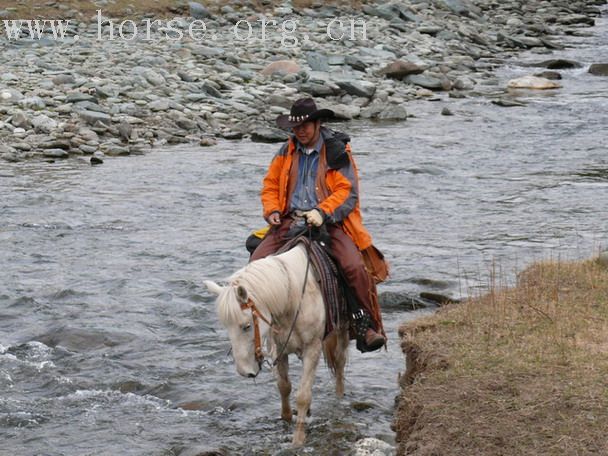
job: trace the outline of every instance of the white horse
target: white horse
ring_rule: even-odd
[[[341,398],[344,392],[344,369],[349,340],[348,327],[338,327],[324,339],[326,315],[322,293],[310,267],[307,274],[307,251],[302,243],[287,252],[252,262],[232,275],[227,286],[222,287],[211,281],[204,282],[208,289],[217,295],[217,310],[220,321],[227,329],[237,370],[240,375],[253,378],[257,376],[265,358],[276,365],[275,373],[281,398],[281,418],[291,423],[292,411],[289,400],[291,385],[288,374],[288,355],[294,353],[303,361],[302,375],[296,398],[297,421],[293,439],[294,446],[303,445],[305,438],[305,420],[309,412],[312,395],[312,386],[322,350],[326,361],[336,379],[336,394]],[[262,350],[262,343],[265,339],[270,352],[265,355]],[[302,292],[305,279],[307,281],[304,296]]]

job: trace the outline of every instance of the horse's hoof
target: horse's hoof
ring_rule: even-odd
[[[297,434],[293,436],[292,446],[297,448],[303,446],[305,441],[305,437],[304,435],[298,436]]]

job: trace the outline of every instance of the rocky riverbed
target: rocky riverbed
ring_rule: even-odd
[[[268,142],[284,141],[286,133],[273,127],[275,116],[286,112],[295,98],[307,95],[315,97],[320,105],[332,107],[342,120],[359,119],[402,121],[416,112],[408,112],[408,102],[422,98],[433,100],[441,96],[464,97],[484,94],[505,107],[516,103],[504,96],[509,89],[499,86],[492,70],[524,49],[550,53],[562,48],[565,35],[585,35],[607,0],[552,1],[430,0],[365,3],[359,7],[329,6],[312,2],[310,8],[297,8],[288,3],[258,7],[249,2],[235,1],[223,6],[208,7],[192,2],[170,23],[142,13],[129,15],[131,22],[102,15],[83,17],[75,10],[63,9],[61,19],[70,19],[63,38],[47,33],[33,39],[27,22],[9,32],[5,21],[0,44],[0,158],[13,162],[35,157],[51,160],[89,154],[93,163],[101,163],[102,157],[143,153],[151,147],[183,143],[214,144],[217,137]],[[549,60],[542,65],[556,70],[577,62]],[[605,76],[607,67],[599,61],[592,71]],[[7,17],[11,10],[0,11],[0,17]],[[560,77],[546,71],[542,77]],[[262,18],[268,23],[262,35]],[[350,20],[355,21],[351,37]]]

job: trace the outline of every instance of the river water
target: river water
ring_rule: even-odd
[[[51,163],[0,163],[0,455],[191,455],[203,450],[223,449],[226,454],[287,454],[292,429],[279,420],[279,396],[269,371],[255,381],[238,377],[228,353],[229,343],[215,316],[212,297],[202,286],[203,278],[221,280],[248,261],[243,243],[249,231],[262,225],[258,193],[263,172],[277,146],[223,141],[213,148],[175,147],[136,156],[106,160],[102,166],[90,167],[83,158]],[[366,224],[392,264],[392,277],[380,290],[409,293],[427,290],[460,296],[474,293],[487,284],[493,267],[502,283],[512,283],[515,272],[537,258],[586,258],[608,243],[608,159],[605,129],[608,124],[608,79],[588,75],[584,69],[562,71],[564,88],[550,92],[521,92],[514,94],[526,107],[502,108],[489,103],[489,97],[411,103],[407,109],[416,116],[403,123],[379,125],[357,123],[339,126],[350,132],[362,179],[362,205]],[[387,352],[361,355],[351,347],[345,399],[335,399],[328,369],[321,365],[314,389],[309,441],[300,454],[346,454],[356,439],[369,436],[389,439],[398,374],[405,369],[396,331],[400,322],[420,315],[393,309],[384,313],[390,340]],[[558,56],[588,64],[608,61],[608,26],[603,18],[590,37],[572,38],[573,47],[549,56],[527,54],[496,71],[502,88],[510,78],[533,71],[518,64]],[[456,115],[439,115],[445,105]],[[298,362],[291,360],[297,380]],[[479,88],[489,94],[495,87]]]

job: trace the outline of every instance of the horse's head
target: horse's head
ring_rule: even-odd
[[[256,377],[260,371],[263,360],[261,349],[262,342],[265,338],[270,328],[270,322],[269,315],[265,315],[253,304],[245,287],[241,285],[230,285],[222,287],[211,281],[203,282],[211,292],[217,295],[217,310],[220,321],[227,330],[231,344],[237,371],[240,375],[248,377]]]

